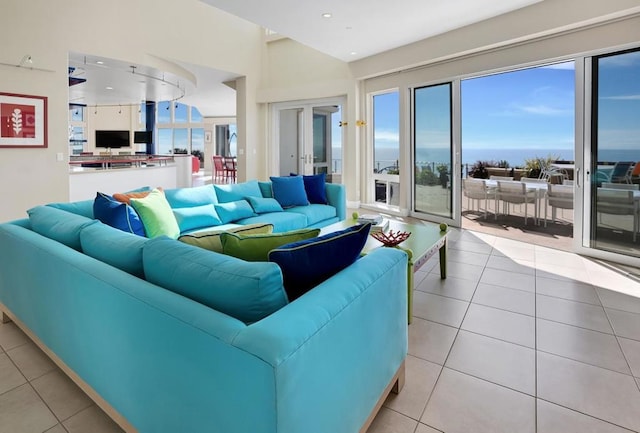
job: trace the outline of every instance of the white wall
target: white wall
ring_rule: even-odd
[[[69,199],[69,175],[67,162],[56,162],[56,153],[68,154],[68,93],[67,72],[69,51],[80,52],[142,64],[149,64],[158,58],[200,65],[251,77],[260,75],[262,33],[259,27],[208,6],[197,0],[112,0],[108,2],[96,0],[2,0],[0,19],[0,38],[3,42],[0,54],[0,63],[17,64],[26,53],[32,56],[34,70],[0,65],[0,92],[38,95],[48,97],[48,127],[49,147],[45,149],[0,149],[0,181],[4,188],[0,189],[0,221],[26,216],[25,210],[35,205]],[[248,113],[247,130],[257,135],[250,140],[255,144],[262,127],[258,121],[259,107],[253,101],[244,104],[245,113],[238,110],[238,117]],[[247,176],[254,176],[257,170],[253,169]]]

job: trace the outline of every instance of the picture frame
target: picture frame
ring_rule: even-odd
[[[47,104],[48,98],[43,96],[28,95],[0,92],[0,148],[48,148],[47,134],[48,132],[47,123]]]
[[[204,135],[204,139],[205,143],[211,143],[212,139],[212,132],[210,131],[205,131]]]

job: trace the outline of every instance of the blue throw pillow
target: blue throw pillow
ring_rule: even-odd
[[[308,199],[310,203],[315,204],[328,204],[325,187],[326,181],[326,173],[321,173],[316,175],[303,175],[303,181],[306,194]],[[296,176],[296,173],[291,173],[291,176]]]
[[[359,256],[367,240],[371,225],[366,224],[352,226],[346,229],[322,236],[285,245],[270,251],[268,255],[269,261],[277,263],[281,269],[283,274],[284,286],[290,301],[294,300],[333,275],[355,262]]]
[[[256,197],[252,197],[248,196],[246,199],[252,207],[255,213],[259,214],[263,213],[274,212],[282,212],[283,208],[277,200],[273,198]]]
[[[250,204],[245,199],[231,202],[215,204],[215,210],[221,220],[222,224],[226,224],[230,222],[246,218],[257,216]]]
[[[273,197],[280,203],[283,208],[298,206],[306,206],[310,204],[307,197],[302,176],[291,176],[287,177],[270,177],[272,184]]]
[[[118,201],[108,195],[98,192],[94,201],[93,208],[94,217],[105,224],[123,231],[141,236],[145,236],[144,226],[137,213],[133,207],[124,203]]]

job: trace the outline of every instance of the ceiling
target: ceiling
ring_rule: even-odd
[[[80,53],[71,52],[69,56],[70,77],[82,82],[69,87],[69,102],[83,104],[90,106],[112,106],[138,104],[143,101],[158,101],[175,100],[188,105],[196,106],[204,117],[234,116],[236,109],[235,91],[222,83],[235,79],[237,75],[192,64],[162,61],[160,67],[153,67]]]
[[[543,0],[334,0],[311,1],[291,0],[200,0],[205,3],[288,37],[322,52],[347,62],[363,58],[515,10]],[[330,13],[331,17],[326,18],[322,15]]]
[[[373,55],[536,3],[543,0],[327,0],[319,2],[295,0],[200,0],[207,4],[269,29],[336,58],[349,62]],[[69,88],[69,101],[94,106],[135,104],[148,100],[153,101],[174,100],[197,107],[204,117],[234,116],[236,109],[235,91],[222,83],[236,79],[237,75],[196,65],[160,59],[151,59],[147,66],[93,56],[85,53],[69,53],[69,66],[74,68],[69,76],[85,81]],[[328,18],[322,14],[331,14]]]

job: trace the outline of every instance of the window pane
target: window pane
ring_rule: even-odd
[[[191,107],[191,122],[194,123],[199,123],[203,121],[203,118],[201,114],[197,108],[195,107]]]
[[[198,157],[203,164],[204,162],[204,153],[205,149],[204,142],[204,128],[192,128],[191,131],[191,154]]]
[[[188,109],[189,107],[183,104],[179,103],[175,103],[174,106],[174,123],[187,123],[188,121]]]
[[[190,154],[188,135],[188,129],[184,128],[174,128],[173,141],[173,148],[174,153],[185,153]]]
[[[70,121],[75,122],[80,122],[84,121],[84,116],[86,107],[81,105],[77,105],[71,104],[69,106],[69,117]]]
[[[139,109],[138,120],[139,124],[146,125],[146,103],[144,102],[140,104]]]
[[[374,173],[387,173],[391,171],[396,174],[398,170],[399,148],[399,91],[373,96],[373,121]]]
[[[229,135],[229,155],[232,156],[237,156],[237,128],[236,124],[230,124],[228,125]]]
[[[414,93],[414,134],[415,178],[414,211],[429,213],[452,219],[451,192],[450,183],[452,162],[451,149],[452,145],[451,132],[451,83],[432,86],[416,89]]]
[[[172,153],[173,133],[173,129],[169,128],[162,128],[157,130],[157,154],[168,154]]]
[[[171,122],[171,111],[170,113],[171,103],[168,101],[162,101],[157,103],[157,123],[165,124]]]

